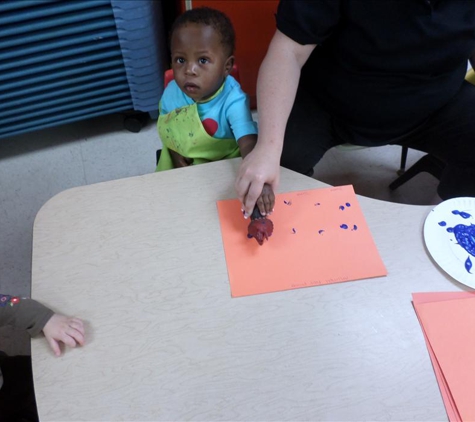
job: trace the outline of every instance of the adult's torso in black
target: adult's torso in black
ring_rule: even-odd
[[[467,68],[467,61],[475,52],[475,1],[462,0],[280,0],[277,16],[277,29],[300,44],[318,44],[302,71],[301,82],[310,89],[321,103],[339,122],[369,140],[383,142],[407,132],[420,124],[432,114],[450,101],[461,88]]]

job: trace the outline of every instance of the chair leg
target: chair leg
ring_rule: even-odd
[[[401,159],[400,168],[397,172],[398,175],[400,176],[405,173],[406,161],[407,161],[408,147],[404,146],[402,148],[401,155]]]
[[[406,182],[411,179],[418,174],[422,172],[427,172],[429,173],[438,179],[440,179],[442,172],[445,167],[445,163],[439,159],[430,154],[427,154],[420,159],[412,166],[388,186],[392,190],[396,189]]]
[[[156,163],[158,166],[158,164],[162,150],[160,149],[158,150],[156,150]]]

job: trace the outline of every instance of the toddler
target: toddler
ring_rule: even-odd
[[[236,157],[245,157],[254,147],[257,141],[257,128],[250,111],[248,97],[242,90],[239,84],[230,74],[234,64],[235,33],[230,20],[225,14],[217,10],[205,7],[190,10],[179,16],[172,26],[170,43],[172,66],[174,78],[167,86],[160,101],[159,110],[158,130],[163,146],[157,167],[158,171]],[[257,204],[262,215],[270,214],[274,206],[274,194],[269,184],[265,185]]]

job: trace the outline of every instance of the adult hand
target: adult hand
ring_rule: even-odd
[[[51,348],[56,356],[61,356],[61,351],[59,343],[60,341],[70,347],[74,347],[78,344],[82,346],[84,343],[84,328],[83,323],[80,319],[68,317],[58,314],[54,314],[48,321],[43,329],[43,332]]]
[[[265,182],[269,184],[275,192],[278,186],[280,173],[280,160],[287,121],[295,98],[299,82],[301,69],[316,46],[315,44],[302,45],[276,30],[266,55],[260,67],[256,89],[257,95],[257,108],[259,112],[259,139],[255,147],[243,160],[241,164],[235,186],[239,198],[243,206],[245,217],[251,214],[258,198],[261,194]]]
[[[280,173],[280,151],[265,150],[258,142],[254,149],[242,161],[235,184],[235,188],[237,192],[238,197],[242,204],[245,218],[250,216],[258,199],[262,193],[265,182],[270,185],[274,192],[278,189]]]

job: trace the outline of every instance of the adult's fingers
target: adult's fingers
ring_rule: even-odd
[[[249,187],[249,183],[248,183],[240,176],[238,176],[235,182],[235,187],[236,193],[238,198],[242,205],[244,202],[244,200],[248,192]]]
[[[255,181],[250,184],[247,194],[244,199],[243,204],[244,210],[244,214],[245,218],[251,215],[255,205],[260,195],[261,195],[264,183],[260,181]]]

